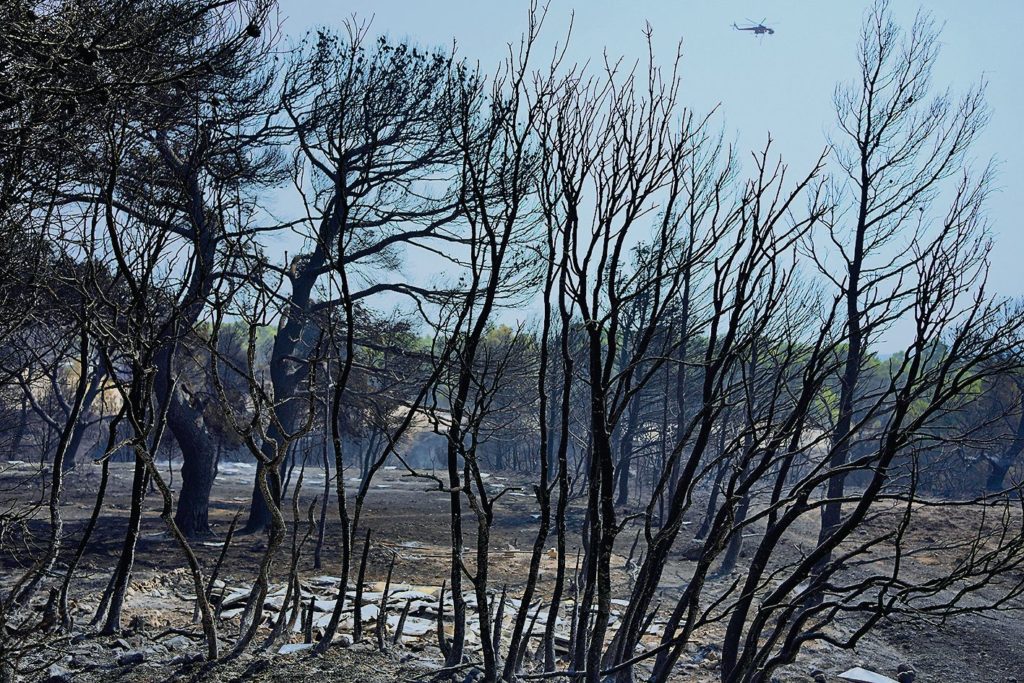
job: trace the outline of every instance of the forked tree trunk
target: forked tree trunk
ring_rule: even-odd
[[[128,585],[130,581],[141,524],[142,510],[147,484],[147,468],[141,458],[136,454],[133,478],[131,504],[128,526],[122,546],[120,557],[110,587],[110,596],[105,619],[101,632],[106,635],[117,633],[121,630],[121,614]]]
[[[208,516],[210,496],[214,480],[214,466],[216,458],[216,448],[205,427],[205,423],[200,412],[187,404],[176,389],[171,396],[167,414],[168,425],[177,440],[183,459],[181,470],[181,487],[174,519],[180,531],[188,538],[204,537],[211,533]]]

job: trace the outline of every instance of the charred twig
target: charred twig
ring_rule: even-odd
[[[381,598],[376,627],[376,638],[378,650],[384,651],[385,647],[385,638],[387,623],[387,618],[388,596],[390,589],[392,575],[396,559],[396,555],[392,555],[390,561],[383,592]]]
[[[366,567],[371,535],[371,529],[367,528],[366,534],[363,546],[355,588],[355,596],[353,608],[353,643],[361,642],[362,636],[362,598]],[[344,599],[343,595],[338,599]]]

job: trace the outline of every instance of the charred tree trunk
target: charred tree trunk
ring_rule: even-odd
[[[110,587],[110,597],[105,620],[101,633],[110,635],[121,631],[121,616],[124,600],[133,569],[136,547],[140,531],[143,504],[148,481],[146,465],[140,457],[136,455],[132,487],[131,505],[127,531],[122,546],[120,557]]]
[[[174,519],[182,533],[189,538],[206,536],[211,533],[209,522],[209,501],[214,479],[212,456],[208,459],[205,454],[199,455],[194,451],[192,457],[186,458],[181,469],[182,484]]]
[[[83,418],[79,418],[73,427],[65,456],[62,462],[62,468],[65,473],[71,471],[76,465],[76,456],[81,446],[85,434],[88,428],[88,424]],[[88,411],[88,406],[85,406],[84,411]]]
[[[174,435],[182,454],[181,487],[174,520],[182,534],[189,538],[203,537],[211,533],[208,519],[210,495],[214,480],[214,466],[216,458],[216,448],[206,429],[201,410],[190,406],[184,399],[179,390],[175,389],[169,399],[167,414],[168,426]]]
[[[22,395],[21,405],[18,422],[12,438],[10,456],[12,458],[17,458],[23,440],[28,430],[28,426],[29,404],[27,395]]]
[[[58,598],[58,612],[63,626],[68,630],[72,625],[71,617],[68,607],[68,595],[75,572],[88,546],[102,509],[109,477],[109,463],[117,442],[117,435],[118,427],[125,413],[124,406],[112,419],[108,428],[108,436],[102,462],[100,480],[93,509],[73,557],[66,570]]]
[[[84,436],[88,429],[89,423],[86,419],[94,401],[99,394],[106,374],[94,368],[84,398],[82,407],[73,429],[62,464],[63,470],[67,472],[75,468],[76,462],[76,457],[80,449]]]
[[[587,586],[596,594],[597,606],[585,662],[588,683],[597,683],[600,679],[600,669],[608,623],[611,611],[611,558],[617,529],[614,506],[614,464],[607,412],[607,400],[602,359],[604,344],[602,332],[596,325],[588,325],[589,378],[591,387],[590,414],[593,442],[591,476],[589,491],[591,516],[590,525],[590,546],[588,554],[593,565],[587,577],[595,582],[593,586]]]
[[[642,397],[638,394],[630,403],[628,411],[627,423],[624,428],[619,443],[619,451],[618,466],[616,472],[618,490],[615,505],[620,506],[624,505],[628,502],[630,474],[630,469],[634,455],[634,438],[640,420]]]
[[[1024,382],[1019,387],[1021,399],[1020,413],[1014,435],[1010,444],[1003,453],[996,457],[988,459],[990,469],[986,482],[986,491],[990,493],[1001,492],[1005,487],[1005,479],[1009,470],[1024,451]]]
[[[262,462],[257,463],[256,482],[252,493],[249,517],[241,533],[254,533],[267,530],[273,521],[273,514],[259,486],[259,479],[267,466]],[[280,466],[273,471],[268,471],[266,475],[267,483],[274,503],[279,506],[281,499],[283,470],[286,461],[282,458]],[[268,430],[272,442],[279,435],[277,430],[272,427]],[[267,453],[266,447],[263,453]]]

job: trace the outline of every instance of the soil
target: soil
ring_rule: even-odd
[[[182,568],[185,561],[159,516],[159,496],[150,495],[123,622],[129,626],[119,638],[97,637],[88,624],[118,557],[126,525],[132,465],[114,462],[104,510],[72,590],[71,607],[77,623],[70,635],[52,638],[50,659],[37,662],[39,680],[64,672],[73,681],[243,681],[326,680],[349,682],[442,679],[435,634],[404,639],[402,644],[380,653],[366,642],[333,648],[323,657],[311,657],[307,651],[277,655],[278,644],[268,652],[248,654],[213,667],[194,661],[203,643],[182,633],[199,633],[192,621],[191,578]],[[778,672],[778,681],[811,681],[810,671],[818,669],[832,682],[845,670],[858,665],[895,679],[899,664],[913,665],[919,682],[1024,681],[1024,622],[1019,611],[1024,601],[1007,603],[1006,610],[984,616],[969,614],[940,623],[885,623],[864,638],[854,650],[841,650],[822,643],[806,646],[796,663]],[[369,556],[367,582],[382,582],[394,556],[394,584],[434,591],[447,576],[449,535],[446,494],[424,479],[411,478],[395,467],[379,472],[363,510],[362,527],[373,529],[373,549]],[[512,596],[523,583],[536,529],[536,506],[528,482],[511,474],[487,479],[495,491],[511,488],[498,502],[492,534],[491,585],[498,591],[506,583]],[[209,516],[214,535],[192,544],[204,565],[212,568],[231,518],[250,501],[253,467],[240,463],[222,463]],[[91,512],[100,468],[87,463],[76,468],[66,479],[65,527],[72,547]],[[227,587],[250,587],[266,540],[260,535],[236,535],[220,575]],[[717,645],[714,628],[700,631],[678,669],[678,681],[717,681]],[[312,568],[312,539],[305,548],[300,564],[304,581],[337,574],[340,537],[336,524],[328,525],[322,568]],[[946,508],[920,510],[924,523],[911,532],[939,534],[970,528],[974,519],[951,519]],[[27,500],[40,494],[38,472],[28,465],[0,468],[0,491],[23,479],[19,492]],[[686,581],[691,563],[683,557],[684,537],[663,578],[662,599],[669,605]],[[911,578],[927,579],[949,571],[949,557],[922,555],[909,568]],[[629,579],[624,569],[634,533],[622,533],[613,579],[620,598],[625,596]],[[304,507],[323,489],[322,471],[306,471],[303,487]],[[3,553],[0,593],[19,572],[18,559]],[[218,626],[226,651],[237,632],[239,618],[227,618]],[[544,596],[553,579],[554,557],[545,554],[539,588]],[[464,516],[470,555],[474,544],[472,511]],[[717,577],[711,591],[722,590],[738,576]],[[443,680],[471,680],[470,665]],[[572,507],[570,524],[581,524],[582,509]],[[285,567],[284,554],[274,566],[278,583]],[[29,527],[46,528],[43,509]],[[127,653],[142,653],[142,663],[129,664]],[[578,549],[570,546],[568,562],[571,567]],[[292,642],[301,643],[301,634],[293,634]]]

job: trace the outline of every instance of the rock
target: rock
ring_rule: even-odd
[[[145,653],[138,651],[134,651],[130,652],[127,652],[121,655],[117,659],[118,666],[132,666],[140,664],[145,661]]]
[[[332,617],[332,613],[326,613],[316,616],[313,624],[314,628],[325,629],[329,624]],[[343,615],[339,622],[339,628],[351,628],[352,622],[352,617],[351,613]]]
[[[222,601],[220,606],[222,610],[233,606],[245,604],[248,600],[250,594],[250,590],[240,589],[226,596]]]
[[[331,613],[335,608],[337,601],[333,600],[316,599],[314,602],[314,610],[317,612],[324,612]],[[307,600],[304,604],[308,604]]]
[[[699,543],[695,540],[682,550],[681,554],[684,559],[692,561],[695,561],[699,559],[703,551],[703,543]]]
[[[145,617],[140,614],[135,614],[128,623],[128,631],[134,631],[143,632],[150,627],[150,623],[147,622]]]
[[[293,644],[286,644],[281,646],[278,651],[278,654],[282,655],[286,655],[310,649],[314,647],[314,644],[297,643]]]
[[[432,631],[436,630],[436,622],[431,620],[414,617],[407,617],[403,630],[403,635],[407,636],[416,637],[423,636]]]
[[[273,585],[269,587],[267,597],[272,598],[284,598],[288,591],[287,585],[280,584],[282,585]]]
[[[186,649],[192,647],[192,641],[189,639],[181,635],[176,635],[162,642],[165,647],[169,649]]]
[[[389,600],[397,600],[401,601],[410,600],[416,600],[431,601],[435,600],[434,596],[429,593],[419,590],[409,589],[411,590],[402,590],[390,593],[389,596]]]
[[[313,577],[308,580],[308,583],[324,586],[331,586],[340,583],[341,579],[337,577],[326,575]]]
[[[897,681],[882,675],[860,667],[855,667],[839,674],[840,678],[858,683],[897,683]]]
[[[47,683],[71,683],[73,680],[73,676],[70,671],[56,664],[49,667],[45,681]]]
[[[897,678],[900,683],[913,683],[916,679],[916,670],[911,665],[904,663],[905,664],[900,664],[897,670],[898,674]]]
[[[811,677],[815,683],[827,683],[827,675],[821,669],[815,669],[810,672]]]
[[[97,662],[103,662],[109,660],[109,653],[97,644],[91,643],[87,648],[77,649],[71,654],[70,664],[72,668],[89,668],[95,666]]]
[[[378,604],[383,596],[383,591],[371,591],[367,590],[362,593],[361,600],[361,604],[366,605],[374,605]]]
[[[690,658],[690,662],[694,664],[700,664],[711,658],[716,658],[720,648],[714,644],[705,644],[698,647],[695,653]]]

